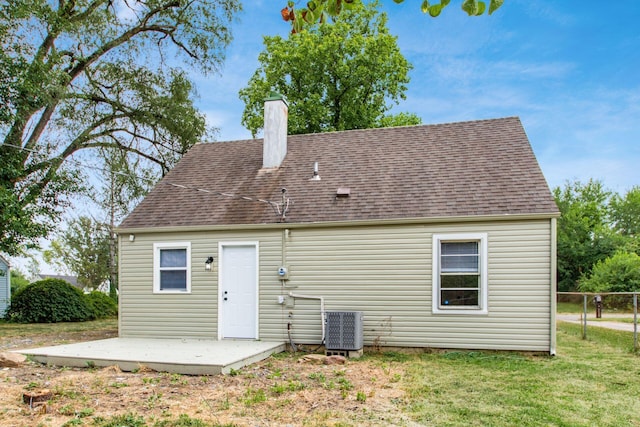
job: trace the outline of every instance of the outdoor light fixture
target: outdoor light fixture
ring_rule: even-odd
[[[214,260],[215,259],[211,256],[210,256],[206,259],[205,264],[205,269],[206,271],[210,271],[212,268],[212,264]]]
[[[134,234],[130,234],[129,236],[129,240],[130,242],[134,242],[135,238],[135,235]]]

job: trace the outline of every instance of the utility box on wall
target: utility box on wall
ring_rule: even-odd
[[[328,350],[361,350],[363,347],[363,312],[330,311],[326,313],[326,337],[325,348]]]

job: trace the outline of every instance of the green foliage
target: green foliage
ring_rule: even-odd
[[[604,188],[602,182],[591,180],[586,185],[578,181],[572,182],[567,182],[564,188],[558,187],[554,189],[554,196],[562,215],[558,221],[557,253],[558,287],[560,291],[576,290],[577,282],[583,274],[588,274],[595,263],[614,253],[621,241],[618,237],[608,226],[608,212],[607,203],[612,193]]]
[[[183,70],[169,67],[164,58],[180,56],[185,67],[205,72],[216,71],[224,58],[224,51],[231,39],[229,23],[240,9],[238,0],[203,0],[195,2],[168,0],[147,0],[131,2],[114,2],[107,0],[48,1],[44,0],[13,0],[0,4],[0,138],[0,250],[14,256],[36,245],[39,238],[48,236],[69,204],[69,198],[83,191],[83,177],[76,164],[67,160],[82,151],[112,148],[138,156],[164,173],[171,168],[187,149],[207,133],[204,116],[194,108],[192,85]]]
[[[109,278],[109,227],[86,216],[82,216],[69,222],[68,227],[61,235],[59,239],[51,242],[51,248],[43,252],[44,261],[69,271],[77,275],[80,286],[96,289]]]
[[[415,114],[411,113],[406,113],[402,112],[395,115],[387,115],[381,118],[376,125],[378,127],[395,127],[399,126],[420,125],[422,122],[421,118]]]
[[[580,291],[589,292],[640,292],[640,256],[635,253],[618,252],[612,256],[596,263],[591,272],[587,277],[580,281],[579,287]]]
[[[21,323],[45,323],[68,322],[80,322],[93,319],[93,313],[82,292],[64,280],[56,279],[46,279],[32,283],[21,289],[13,297],[6,318],[11,321]]]
[[[578,281],[585,280],[590,276],[593,266],[619,252],[640,253],[640,238],[638,234],[640,227],[640,187],[634,187],[622,196],[605,189],[600,181],[591,180],[585,184],[578,181],[565,183],[564,188],[556,187],[553,193],[562,215],[558,222],[557,252],[558,256],[558,290],[563,291],[572,291],[577,289]],[[617,268],[615,264],[610,264],[611,269]],[[624,275],[624,270],[618,273]],[[580,289],[585,291],[581,284]]]
[[[116,316],[118,312],[118,306],[116,301],[108,295],[99,291],[92,291],[91,293],[84,295],[93,313],[93,318],[98,319]]]
[[[29,281],[20,270],[16,269],[11,269],[10,276],[11,296],[15,295],[19,290],[25,287],[29,284]]]
[[[393,104],[404,98],[409,80],[408,72],[412,67],[398,49],[396,37],[389,34],[386,15],[380,12],[378,3],[363,5],[359,1],[340,14],[333,25],[322,25],[299,34],[291,35],[286,39],[278,36],[264,38],[265,49],[259,55],[260,66],[239,94],[245,105],[241,122],[255,136],[263,126],[263,107],[265,97],[273,90],[286,97],[289,106],[288,129],[289,134],[315,133],[330,131],[379,127],[389,124],[416,124],[421,122],[417,115],[401,114],[391,119],[387,114]]]
[[[336,18],[345,10],[349,10],[360,2],[357,0],[315,0],[306,3],[305,7],[297,7],[293,1],[288,1],[287,6],[281,10],[281,14],[284,20],[290,22],[292,26],[292,33],[298,33],[303,30],[318,23],[323,23],[327,22],[329,18]],[[428,13],[431,17],[435,17],[439,16],[443,9],[449,5],[450,0],[445,0],[433,1],[423,0],[420,6],[421,13]],[[460,8],[470,16],[479,16],[484,14],[487,9],[485,1],[477,0],[463,0]],[[488,14],[490,15],[503,5],[504,0],[489,0]],[[394,0],[395,3],[399,4],[404,2],[404,0]]]
[[[610,202],[611,218],[614,229],[625,236],[640,236],[640,186],[635,186],[623,196],[616,194],[613,195]]]
[[[117,415],[113,416],[108,419],[98,419],[94,420],[94,425],[101,427],[146,427],[147,425],[143,417],[132,413],[121,415]]]

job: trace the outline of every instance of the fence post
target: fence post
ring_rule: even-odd
[[[637,297],[637,293],[634,292],[633,295],[634,318],[634,352],[637,351],[638,347],[638,339],[637,320],[638,304]]]
[[[583,336],[582,338],[586,340],[587,338],[587,294],[583,294]]]

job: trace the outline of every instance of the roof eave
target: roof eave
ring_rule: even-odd
[[[559,218],[560,212],[549,212],[547,213],[509,214],[493,215],[454,216],[438,217],[428,217],[385,219],[313,222],[303,223],[291,223],[285,222],[253,224],[196,225],[186,226],[140,227],[119,227],[114,230],[118,234],[136,234],[182,232],[207,231],[247,230],[266,229],[286,229],[319,228],[361,226],[394,225],[425,224],[458,223],[502,221],[537,220]]]

